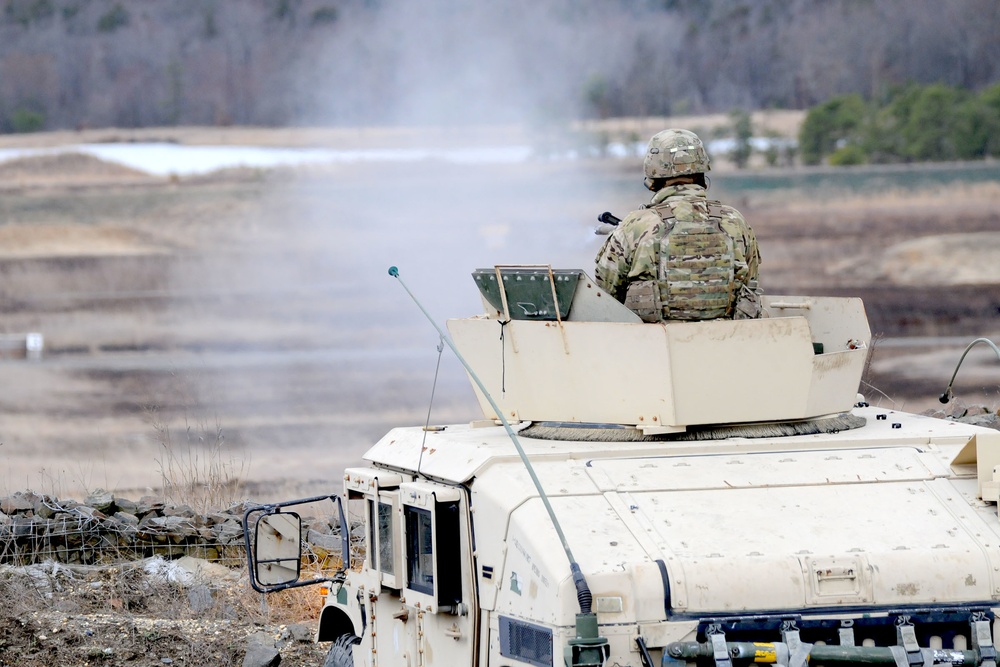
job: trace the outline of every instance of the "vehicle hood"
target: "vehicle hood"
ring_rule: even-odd
[[[648,557],[665,565],[669,605],[675,611],[719,613],[835,607],[902,606],[990,601],[999,591],[1000,554],[996,511],[975,498],[975,481],[956,478],[949,469],[947,453],[930,446],[753,453],[594,460],[587,464],[588,475]],[[593,538],[592,522],[583,515],[570,530],[581,543]]]

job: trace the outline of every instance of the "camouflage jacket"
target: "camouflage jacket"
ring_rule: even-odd
[[[616,297],[619,301],[624,302],[628,286],[631,282],[661,279],[658,275],[660,238],[668,231],[661,217],[652,207],[670,199],[676,214],[685,205],[690,206],[695,217],[708,218],[708,201],[705,188],[695,184],[683,184],[666,187],[655,193],[650,203],[626,216],[605,242],[596,258],[595,277],[598,285]],[[757,280],[760,260],[759,250],[754,233],[740,212],[729,206],[722,206],[721,228],[734,239],[736,288]]]

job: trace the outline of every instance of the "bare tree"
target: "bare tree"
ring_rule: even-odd
[[[695,3],[676,0],[425,0],[180,0],[158,3],[133,3],[116,0],[8,1],[0,15],[0,128],[9,128],[12,112],[33,108],[50,128],[124,124],[455,123],[723,111],[735,108],[807,108],[839,94],[858,92],[871,98],[904,83],[944,83],[976,90],[1000,81],[1000,2],[981,0],[941,3],[936,0],[701,0]]]

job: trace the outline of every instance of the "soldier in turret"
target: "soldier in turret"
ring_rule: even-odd
[[[648,322],[668,320],[700,320],[724,318],[755,318],[761,316],[757,288],[759,251],[753,231],[738,210],[707,198],[706,172],[710,169],[709,158],[701,141],[693,132],[680,129],[666,129],[650,139],[644,162],[645,186],[655,193],[650,203],[627,215],[605,242],[597,256],[595,276],[597,283]]]

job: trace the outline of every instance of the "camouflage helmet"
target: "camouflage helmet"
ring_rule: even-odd
[[[681,129],[666,129],[654,135],[649,142],[644,161],[645,183],[648,189],[654,180],[710,171],[710,161],[702,142],[695,133]]]

